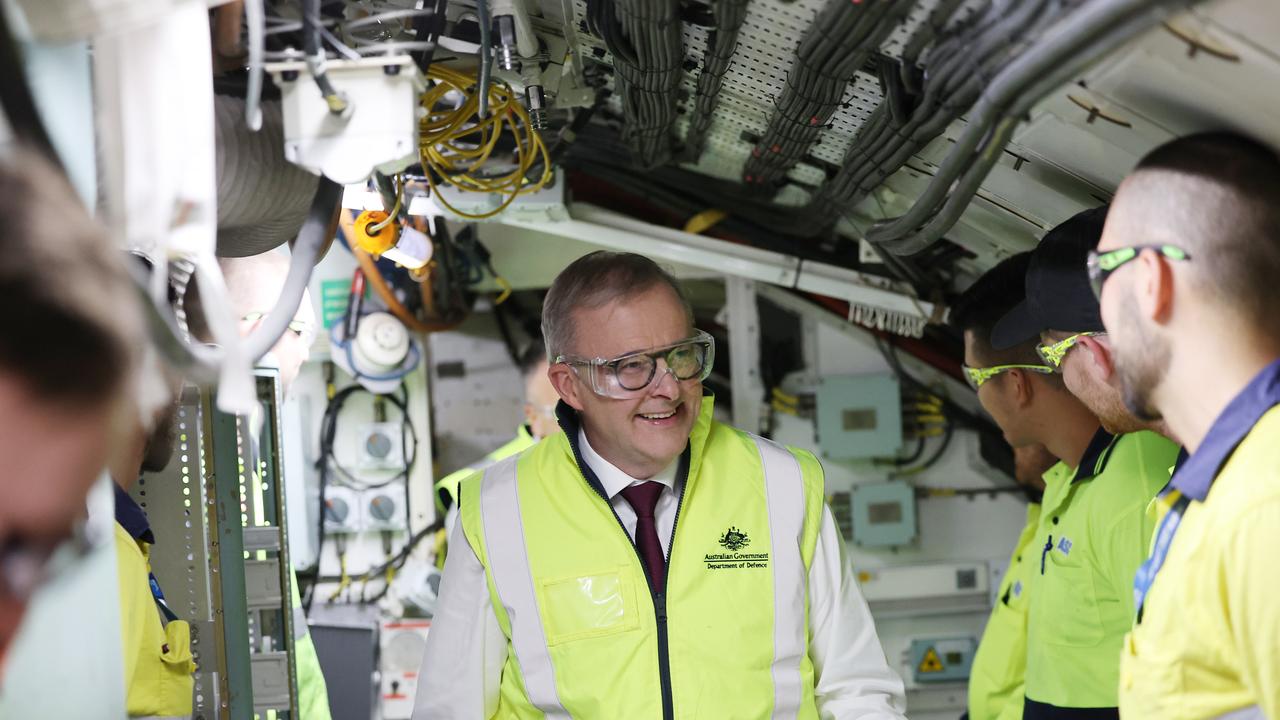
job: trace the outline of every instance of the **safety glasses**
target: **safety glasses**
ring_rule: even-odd
[[[1138,257],[1143,250],[1152,249],[1170,260],[1181,261],[1191,260],[1191,256],[1181,248],[1172,245],[1160,244],[1145,244],[1118,248],[1113,250],[1100,252],[1095,250],[1089,252],[1087,258],[1087,269],[1092,289],[1096,297],[1100,299],[1102,288],[1111,273]]]
[[[1020,364],[1008,364],[982,368],[975,368],[967,366],[961,366],[967,382],[975,391],[991,379],[1002,373],[1017,369],[1043,374],[1050,374],[1054,372],[1052,368],[1042,365]]]
[[[697,331],[693,337],[668,345],[635,352],[611,359],[595,358],[591,359],[566,355],[558,356],[554,362],[570,365],[579,377],[588,383],[596,394],[615,399],[629,399],[643,394],[658,377],[659,360],[678,381],[703,380],[710,374],[714,361],[714,338],[703,331]]]
[[[1099,336],[1105,334],[1101,332],[1086,332],[1076,334],[1054,343],[1041,343],[1037,345],[1036,350],[1037,354],[1047,366],[1056,371],[1060,368],[1068,351],[1076,345],[1081,338]]]
[[[0,541],[0,598],[7,597],[20,602],[27,602],[38,588],[50,579],[61,575],[84,560],[95,549],[82,522],[78,522],[73,528],[70,536],[61,542],[53,544],[27,542],[19,538],[10,538]]]

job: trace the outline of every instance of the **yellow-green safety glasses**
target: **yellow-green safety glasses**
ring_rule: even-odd
[[[1128,246],[1101,252],[1093,250],[1088,253],[1087,268],[1091,286],[1095,296],[1100,299],[1102,288],[1111,273],[1138,257],[1143,250],[1152,249],[1171,260],[1184,261],[1192,259],[1190,254],[1176,246],[1164,244],[1142,244],[1144,245]]]
[[[1019,369],[1042,374],[1050,374],[1054,372],[1052,368],[1042,365],[1020,364],[1008,364],[982,368],[975,368],[964,365],[962,369],[967,382],[975,391],[992,378],[1002,373],[1012,370]]]
[[[1104,332],[1086,332],[1076,334],[1054,343],[1041,343],[1037,345],[1036,350],[1037,354],[1045,364],[1055,371],[1060,368],[1068,351],[1076,345],[1081,338],[1104,335]]]

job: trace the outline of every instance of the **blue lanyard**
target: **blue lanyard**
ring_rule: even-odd
[[[1144,601],[1157,574],[1165,562],[1174,537],[1180,525],[1185,511],[1192,499],[1175,490],[1170,490],[1176,497],[1171,508],[1162,520],[1157,531],[1155,545],[1151,555],[1140,567],[1135,576],[1134,585],[1134,597],[1138,624],[1142,620]]]
[[[166,618],[168,623],[177,620],[178,616],[168,606],[157,579],[153,573],[149,573],[149,584],[155,603]]]

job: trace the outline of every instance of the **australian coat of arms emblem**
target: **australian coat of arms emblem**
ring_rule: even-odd
[[[719,538],[719,544],[730,551],[736,552],[745,547],[750,543],[750,539],[746,533],[742,532],[735,527],[731,527]]]

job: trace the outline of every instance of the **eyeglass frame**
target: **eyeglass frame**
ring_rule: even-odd
[[[705,331],[695,329],[694,335],[671,344],[627,353],[610,359],[600,358],[589,358],[566,354],[557,355],[552,364],[565,364],[574,370],[574,374],[589,384],[593,392],[600,396],[615,399],[625,399],[606,394],[603,388],[596,386],[595,373],[584,379],[577,368],[582,366],[603,368],[612,366],[612,374],[621,390],[627,393],[638,394],[650,387],[658,377],[658,360],[662,359],[667,365],[667,370],[679,383],[696,379],[700,383],[710,375],[714,363],[715,351],[715,338]],[[682,379],[671,367],[668,357],[670,353],[683,346],[696,344],[705,345],[706,349],[703,355],[702,366],[699,372]],[[616,364],[624,360],[641,356],[649,357],[653,360],[648,380],[638,388],[632,389],[625,387],[618,377]]]
[[[1055,373],[1052,368],[1044,365],[1020,364],[1009,364],[978,368],[965,365],[961,366],[967,384],[976,391],[987,382],[999,375],[1012,370],[1023,370],[1048,375]]]
[[[1074,334],[1062,340],[1051,343],[1038,343],[1035,349],[1038,357],[1055,372],[1060,371],[1067,354],[1082,338],[1106,335],[1103,331],[1092,331]]]
[[[1119,247],[1108,251],[1090,250],[1087,255],[1086,266],[1091,288],[1095,297],[1100,300],[1102,289],[1107,279],[1118,269],[1141,256],[1144,250],[1154,250],[1162,256],[1175,261],[1188,261],[1193,258],[1187,251],[1175,245],[1158,243]]]
[[[20,538],[8,538],[0,542],[0,598],[8,598],[24,603],[29,601],[39,588],[89,556],[96,547],[87,530],[85,523],[82,519],[74,524],[69,535],[60,541],[44,546],[34,546]]]

